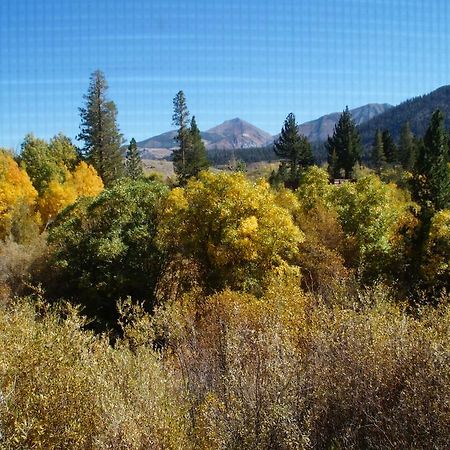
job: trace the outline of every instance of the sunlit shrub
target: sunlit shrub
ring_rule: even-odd
[[[42,304],[37,308],[26,302],[14,305],[0,314],[0,346],[3,350],[0,354],[0,444],[1,448],[78,449],[110,449],[189,448],[186,432],[184,400],[182,386],[178,387],[170,370],[161,363],[160,356],[148,347],[141,347],[132,352],[126,341],[119,341],[112,348],[106,338],[83,331],[84,321],[75,311],[69,308],[61,311],[49,310]]]

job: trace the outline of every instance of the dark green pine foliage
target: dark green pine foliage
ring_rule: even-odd
[[[172,117],[173,125],[177,127],[177,132],[175,139],[178,144],[178,148],[174,150],[172,154],[173,160],[174,170],[181,184],[185,183],[189,176],[187,169],[187,155],[190,145],[190,139],[189,118],[190,114],[187,105],[186,99],[183,91],[180,90],[173,100],[173,115]]]
[[[106,94],[108,87],[104,74],[97,69],[91,76],[87,95],[84,96],[85,102],[85,106],[79,109],[81,118],[80,132],[78,139],[84,141],[84,146],[82,153],[88,162],[94,166],[106,186],[110,186],[115,181],[124,175],[124,169],[123,152],[120,145],[123,143],[123,138],[120,132],[116,121],[117,117],[117,109],[113,101],[108,100]]]
[[[277,156],[285,160],[284,162],[289,165],[289,172],[287,182],[291,187],[297,187],[303,169],[312,165],[314,161],[313,158],[311,146],[306,137],[300,134],[294,113],[290,113],[286,118],[280,135],[274,144],[274,151]]]
[[[330,168],[330,173],[335,175],[340,173],[343,168],[346,180],[353,177],[353,170],[356,163],[360,163],[362,152],[362,148],[358,131],[347,106],[334,128],[333,136],[329,137],[325,145],[328,153],[328,161]]]
[[[205,146],[201,138],[200,131],[198,127],[194,116],[193,116],[190,124],[189,133],[189,141],[186,156],[186,160],[185,175],[187,178],[192,177],[198,177],[199,172],[209,167],[209,162],[207,158]]]
[[[128,147],[127,146],[126,161],[126,173],[129,178],[136,179],[141,178],[144,174],[142,160],[137,146],[136,139],[132,138]]]
[[[401,132],[399,144],[399,161],[404,169],[412,173],[416,162],[416,150],[417,144],[414,136],[412,132],[410,127],[409,122],[406,122],[403,127]]]
[[[380,174],[382,167],[386,164],[386,159],[384,151],[383,135],[379,128],[376,133],[372,149],[372,153],[371,158],[373,167],[374,167],[378,174]]]
[[[444,116],[440,110],[436,110],[432,115],[430,124],[423,139],[423,143],[419,147],[413,182],[414,184],[413,188],[415,199],[422,207],[424,214],[432,215],[435,211],[450,208],[450,176],[448,164],[449,160],[449,143],[447,134],[444,125]]]
[[[396,145],[391,135],[388,130],[384,130],[382,134],[383,145],[384,149],[384,153],[386,158],[386,162],[390,164],[394,164],[398,163],[398,150]]]

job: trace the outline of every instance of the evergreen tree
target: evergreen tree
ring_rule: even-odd
[[[174,110],[172,118],[173,122],[173,125],[177,127],[177,134],[175,139],[178,144],[178,148],[173,151],[173,158],[174,170],[180,182],[184,183],[189,176],[187,170],[187,155],[190,145],[190,141],[189,118],[190,114],[187,107],[186,99],[184,93],[180,90],[176,95],[173,101],[173,106]]]
[[[340,117],[338,122],[335,126],[333,136],[328,138],[326,145],[328,153],[328,161],[333,174],[339,173],[340,169],[344,170],[346,179],[352,178],[354,165],[361,160],[362,148],[358,131],[347,106]],[[335,155],[333,156],[334,151]]]
[[[337,179],[341,177],[340,168],[336,150],[334,147],[328,157],[328,172],[331,179]]]
[[[384,130],[382,134],[383,145],[386,162],[390,164],[396,164],[398,161],[398,150],[396,145],[391,135],[388,130]]]
[[[89,163],[93,165],[97,172],[101,177],[106,186],[110,185],[124,174],[123,153],[121,147],[123,140],[122,136],[119,131],[116,121],[117,115],[117,109],[113,101],[108,100],[106,94],[108,87],[104,74],[97,69],[91,76],[87,95],[84,96],[85,102],[85,106],[79,109],[81,118],[80,132],[78,139],[84,141],[83,155]]]
[[[193,116],[190,124],[189,133],[189,143],[186,154],[186,164],[185,173],[188,178],[194,176],[194,177],[198,176],[199,172],[209,167],[209,162],[207,158],[205,146],[201,138],[200,131],[196,123],[195,116]]]
[[[127,149],[126,158],[126,172],[128,177],[134,179],[138,179],[144,175],[142,161],[137,145],[136,140],[132,138],[129,145]]]
[[[382,131],[378,129],[376,133],[374,143],[372,149],[372,165],[376,170],[378,174],[380,173],[382,168],[386,162],[384,150],[383,136]]]
[[[440,110],[436,110],[432,115],[430,124],[424,136],[423,143],[419,148],[414,177],[414,194],[416,199],[421,206],[425,215],[427,210],[430,216],[436,211],[450,208],[450,173],[448,165],[449,159],[449,146],[448,137],[444,125],[444,116]]]
[[[294,113],[290,113],[286,118],[280,135],[274,144],[274,151],[279,158],[283,158],[290,168],[289,179],[287,180],[294,188],[298,184],[301,173],[303,169],[313,164],[313,158],[311,146],[306,137],[300,134]]]
[[[405,170],[409,171],[413,171],[415,165],[416,157],[416,144],[414,136],[411,130],[409,122],[406,122],[403,127],[401,133],[399,145],[399,160]]]

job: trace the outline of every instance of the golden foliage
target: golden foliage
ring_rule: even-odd
[[[47,223],[56,217],[56,215],[66,207],[72,204],[80,197],[93,197],[99,194],[103,189],[103,183],[101,179],[97,174],[94,168],[81,161],[72,173],[66,170],[64,183],[54,179],[49,182],[48,186],[39,200],[39,207],[44,223]]]
[[[298,246],[303,240],[303,234],[295,225],[290,211],[276,203],[275,195],[266,182],[251,183],[241,173],[222,173],[202,172],[197,180],[190,180],[185,188],[175,188],[170,192],[160,217],[158,239],[161,247],[166,249],[173,254],[177,253],[196,260],[213,280],[214,288],[227,286],[239,288],[259,285],[267,271],[285,261],[292,261],[298,251]],[[295,198],[291,198],[291,202],[296,202]]]
[[[37,196],[37,192],[34,188],[26,172],[18,166],[9,152],[0,149],[0,240],[3,240],[10,235],[16,213],[18,212],[19,208],[25,208],[26,212],[34,221],[38,222],[39,218],[34,212],[35,203]]]

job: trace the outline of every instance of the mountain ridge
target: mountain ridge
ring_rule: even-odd
[[[230,150],[270,146],[279,135],[274,136],[269,133],[242,119],[237,117],[226,121],[205,131],[201,132],[202,139],[204,142],[207,150]],[[337,122],[341,113],[335,112],[320,117],[317,119],[299,125],[300,132],[306,136],[313,143],[325,140],[327,136],[333,132],[334,126]],[[151,156],[157,150],[160,154],[162,150],[169,151],[176,147],[175,137],[176,135],[176,130],[172,130],[141,141],[137,143],[142,152],[144,157],[147,155]],[[350,110],[354,116],[355,123],[359,124],[393,107],[388,104],[380,104],[372,103]]]

